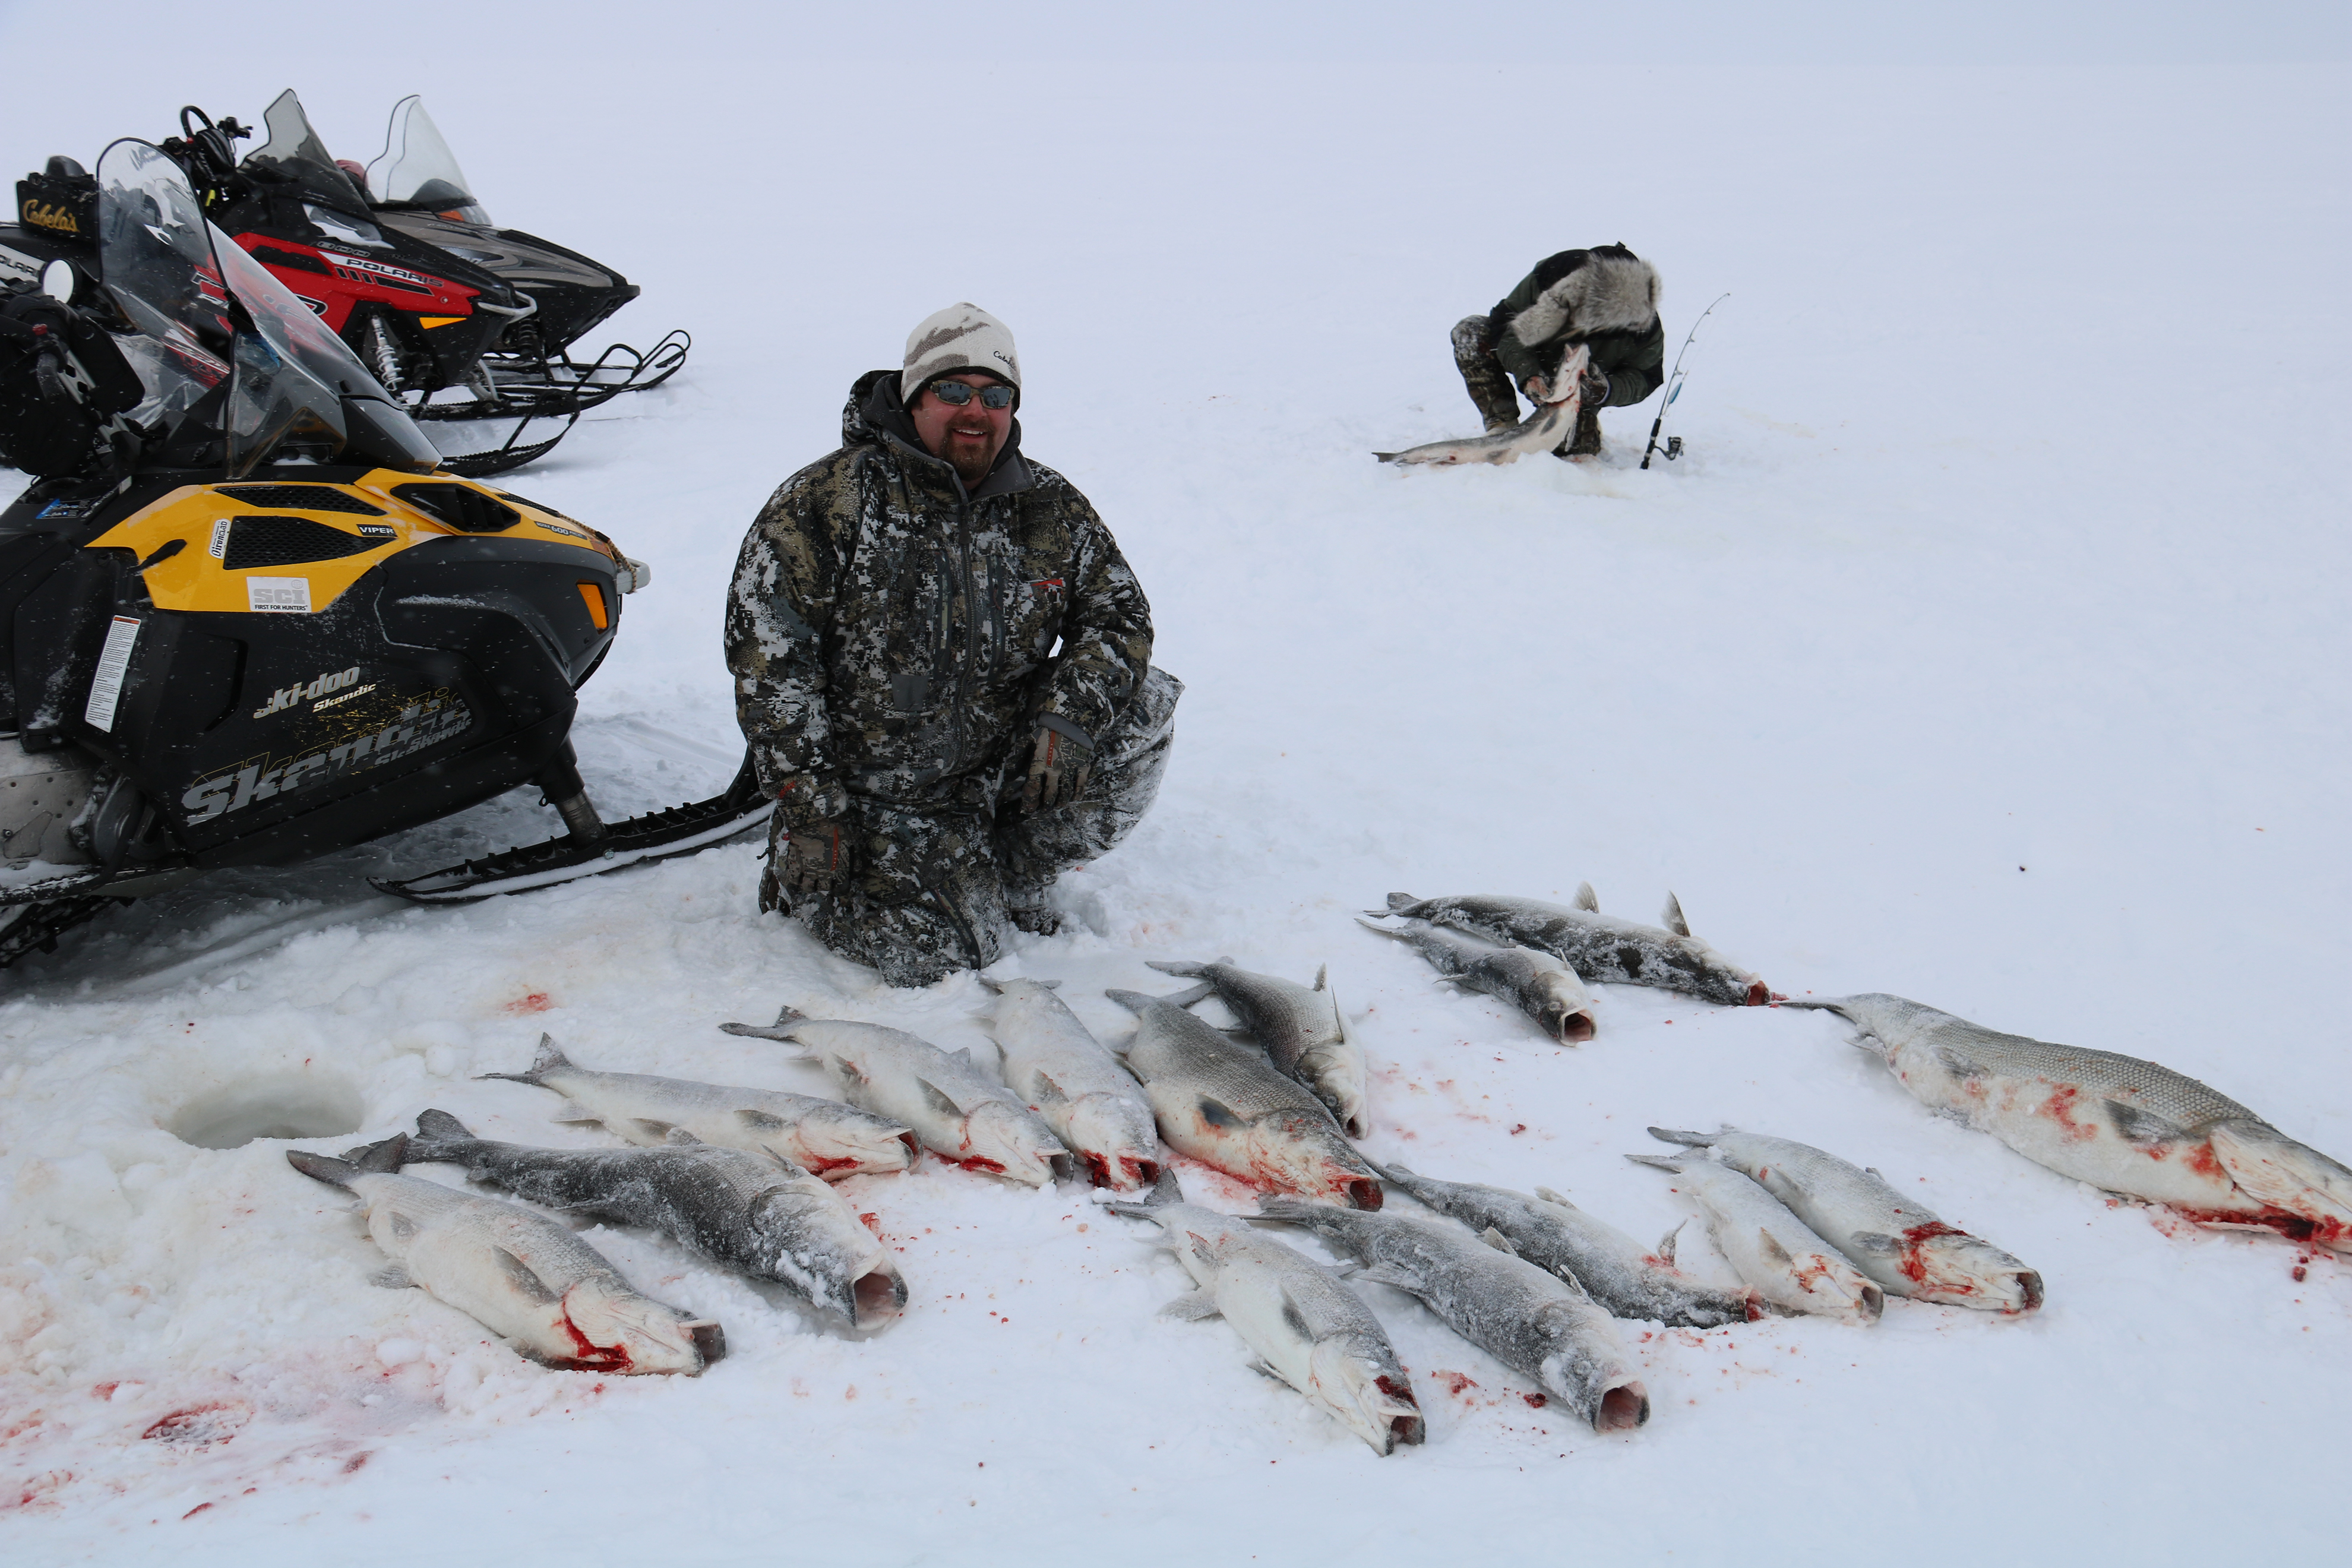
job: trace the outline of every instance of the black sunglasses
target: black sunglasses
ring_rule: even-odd
[[[976,388],[966,383],[950,380],[931,383],[928,389],[942,402],[952,406],[961,406],[969,403],[976,393],[983,407],[995,410],[1009,407],[1013,400],[1013,389],[1000,383]]]

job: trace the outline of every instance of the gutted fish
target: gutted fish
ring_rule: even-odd
[[[1086,1168],[1094,1184],[1123,1190],[1147,1188],[1159,1179],[1160,1156],[1152,1108],[1138,1080],[1085,1026],[1051,989],[1055,983],[1024,979],[992,980],[983,976],[981,983],[999,995],[985,1021],[1003,1053],[1005,1083],[1032,1107]]]
[[[2043,1302],[2041,1276],[2011,1256],[1906,1200],[1874,1170],[1858,1167],[1818,1149],[1786,1140],[1733,1131],[1706,1134],[1654,1128],[1650,1132],[1664,1141],[1707,1151],[1717,1162],[1751,1177],[1891,1295],[2012,1314],[2032,1311]]]
[[[1426,1428],[1406,1373],[1379,1321],[1359,1297],[1325,1268],[1231,1216],[1185,1202],[1173,1173],[1165,1171],[1145,1203],[1106,1205],[1111,1214],[1151,1221],[1197,1288],[1162,1309],[1167,1314],[1190,1321],[1222,1316],[1256,1355],[1256,1369],[1298,1391],[1382,1455],[1423,1441]]]
[[[1049,1126],[1004,1084],[974,1064],[967,1048],[950,1053],[907,1032],[872,1024],[810,1018],[786,1006],[773,1026],[724,1025],[726,1031],[798,1045],[823,1063],[851,1103],[911,1128],[925,1146],[957,1164],[1030,1185],[1047,1185],[1055,1177],[1054,1163],[1068,1153]]]
[[[904,1172],[919,1152],[909,1128],[838,1101],[778,1090],[723,1086],[646,1075],[594,1071],[574,1064],[543,1034],[531,1066],[523,1073],[478,1075],[485,1079],[527,1083],[553,1089],[570,1102],[552,1119],[566,1123],[599,1123],[625,1141],[643,1146],[662,1146],[673,1130],[682,1130],[704,1143],[773,1155],[818,1176],[835,1181],[856,1173]]]
[[[1579,1284],[1616,1317],[1700,1329],[1751,1321],[1761,1315],[1761,1298],[1752,1287],[1732,1289],[1709,1285],[1676,1270],[1673,1233],[1654,1250],[1584,1212],[1565,1197],[1539,1185],[1532,1196],[1496,1186],[1435,1180],[1393,1163],[1374,1166],[1387,1182],[1425,1205],[1461,1221],[1478,1233],[1492,1229],[1507,1240],[1519,1258]]]
[[[1601,914],[1590,884],[1582,884],[1574,907],[1512,896],[1468,896],[1418,899],[1408,893],[1390,893],[1387,910],[1366,911],[1373,915],[1413,918],[1551,953],[1570,964],[1586,982],[1640,984],[1678,991],[1725,1005],[1761,1005],[1774,998],[1759,977],[1735,965],[1690,933],[1677,900],[1670,894],[1660,928]]]
[[[2042,1165],[2109,1192],[2169,1205],[2194,1221],[2219,1226],[2269,1228],[2300,1242],[2352,1252],[2352,1169],[2284,1135],[2257,1114],[2193,1079],[2137,1058],[2002,1034],[1903,997],[1869,993],[1840,999],[1802,999],[1787,1005],[1832,1010],[1856,1026],[1856,1043],[1882,1058],[1916,1099],[1995,1137]]]
[[[298,1172],[349,1191],[362,1204],[369,1233],[394,1266],[375,1277],[378,1284],[417,1287],[469,1316],[529,1357],[556,1367],[620,1373],[698,1373],[724,1355],[724,1334],[717,1321],[695,1317],[639,1294],[599,1253],[553,1219],[517,1205],[396,1173],[406,1154],[406,1138],[396,1137],[361,1152],[358,1162],[290,1150],[287,1159]]]
[[[1358,923],[1369,931],[1414,948],[1439,973],[1439,984],[1487,994],[1518,1009],[1563,1046],[1592,1038],[1597,1029],[1593,1002],[1576,971],[1552,953],[1513,944],[1497,946],[1473,942],[1426,922],[1416,921],[1393,929],[1359,919]]]
[[[1123,1051],[1125,1062],[1142,1081],[1163,1138],[1171,1147],[1259,1187],[1328,1197],[1371,1210],[1381,1206],[1382,1192],[1374,1172],[1347,1140],[1321,1100],[1274,1066],[1265,1052],[1232,1040],[1170,999],[1115,989],[1105,994],[1139,1015],[1138,1031]]]
[[[1650,1415],[1646,1390],[1630,1367],[1612,1316],[1576,1283],[1518,1258],[1499,1232],[1489,1229],[1482,1238],[1450,1222],[1359,1212],[1288,1197],[1269,1197],[1259,1202],[1264,1217],[1306,1228],[1367,1267],[1352,1279],[1391,1286],[1416,1296],[1462,1337],[1523,1374],[1600,1431],[1635,1429]]]
[[[881,1242],[830,1185],[775,1156],[701,1143],[681,1130],[672,1130],[670,1145],[656,1149],[559,1150],[477,1139],[449,1113],[431,1109],[421,1113],[405,1153],[406,1163],[451,1163],[533,1203],[606,1221],[655,1229],[723,1267],[776,1283],[863,1330],[884,1326],[904,1312],[908,1288]]]
[[[1369,1132],[1366,1107],[1366,1061],[1328,984],[1328,969],[1319,970],[1312,989],[1287,980],[1239,969],[1228,959],[1211,963],[1148,960],[1150,967],[1172,975],[1201,979],[1220,998],[1279,1068],[1315,1092],[1350,1137],[1362,1138]],[[1186,1006],[1205,993],[1186,993]]]
[[[1832,1316],[1859,1323],[1875,1322],[1883,1313],[1884,1291],[1858,1271],[1839,1252],[1759,1184],[1699,1155],[1683,1160],[1633,1154],[1629,1159],[1677,1175],[1677,1188],[1697,1205],[1719,1250],[1743,1279],[1755,1286],[1766,1300],[1790,1312]]]

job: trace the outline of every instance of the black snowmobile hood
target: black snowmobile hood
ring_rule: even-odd
[[[899,370],[875,370],[857,377],[844,408],[843,446],[891,444],[911,456],[946,468],[961,489],[961,480],[950,465],[924,448],[901,399]],[[1017,416],[1012,423],[1008,437],[987,478],[965,498],[972,500],[1034,489],[1035,479],[1020,452],[1021,428]]]

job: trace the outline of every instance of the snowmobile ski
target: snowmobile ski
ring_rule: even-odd
[[[1693,325],[1677,354],[1658,414],[1654,416],[1653,426],[1640,467],[1643,470],[1648,470],[1654,454],[1658,450],[1660,431],[1668,410],[1679,396],[1684,384],[1683,359],[1695,338],[1698,328],[1717,306],[1730,295],[1727,291],[1711,303]],[[1670,461],[1680,457],[1682,450],[1681,437],[1668,439],[1664,452]]]

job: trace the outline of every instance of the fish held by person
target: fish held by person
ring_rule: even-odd
[[[812,1018],[787,1005],[773,1025],[723,1024],[726,1032],[793,1044],[823,1064],[852,1104],[910,1127],[925,1146],[954,1163],[1027,1185],[1050,1185],[1057,1161],[1067,1159],[1068,1151],[1043,1119],[1005,1085],[973,1063],[968,1048],[949,1052],[908,1032],[867,1023]]]
[[[1501,465],[1513,462],[1522,456],[1558,449],[1573,433],[1581,405],[1580,380],[1590,363],[1590,345],[1580,343],[1571,346],[1549,384],[1566,395],[1553,400],[1542,400],[1519,425],[1477,437],[1433,442],[1395,452],[1375,452],[1378,460],[1401,466],[1449,466],[1475,462]]]
[[[1165,1315],[1193,1321],[1222,1316],[1255,1354],[1255,1368],[1297,1391],[1381,1455],[1423,1441],[1426,1428],[1408,1376],[1379,1321],[1357,1295],[1329,1271],[1288,1247],[1254,1231],[1246,1222],[1185,1202],[1173,1171],[1164,1171],[1150,1194],[1140,1203],[1108,1203],[1107,1213],[1150,1222],[1197,1288],[1165,1306]]]
[[[1612,1315],[1575,1282],[1519,1258],[1499,1232],[1490,1229],[1481,1237],[1450,1222],[1361,1212],[1282,1196],[1261,1198],[1259,1211],[1265,1220],[1305,1227],[1365,1266],[1350,1281],[1386,1284],[1417,1297],[1462,1338],[1523,1374],[1599,1431],[1632,1430],[1646,1423],[1651,1410],[1645,1388],[1630,1366]]]
[[[363,1149],[355,1162],[298,1150],[286,1154],[295,1171],[350,1192],[362,1205],[370,1236],[394,1263],[374,1282],[396,1288],[416,1287],[475,1320],[528,1357],[558,1368],[619,1373],[699,1373],[726,1353],[721,1326],[647,1298],[635,1289],[606,1259],[561,1224],[531,1210],[396,1173],[407,1152],[404,1135]]]
[[[2039,1309],[2045,1297],[2040,1274],[1995,1246],[1956,1227],[1899,1194],[1878,1173],[1801,1142],[1732,1130],[1708,1134],[1652,1127],[1649,1132],[1663,1141],[1705,1151],[1718,1163],[1756,1181],[1890,1295],[2017,1316]]]
[[[1910,1093],[1927,1106],[1990,1134],[2039,1164],[2112,1194],[2168,1205],[2193,1222],[2225,1228],[2261,1228],[2337,1252],[2352,1251],[2352,1169],[2283,1133],[2258,1114],[2193,1079],[2142,1058],[2004,1034],[1907,999],[1881,993],[1839,998],[1791,1000],[1788,1005],[1829,1010],[1854,1026],[1855,1044],[1879,1057]]]
[[[1862,1324],[1878,1321],[1884,1310],[1884,1290],[1854,1268],[1841,1253],[1755,1182],[1702,1156],[1682,1159],[1629,1154],[1628,1159],[1676,1175],[1679,1189],[1697,1205],[1719,1250],[1741,1278],[1756,1287],[1766,1301],[1792,1313],[1830,1316]]]
[[[877,1329],[896,1320],[906,1309],[908,1287],[882,1243],[831,1185],[774,1155],[706,1144],[677,1128],[664,1148],[573,1150],[541,1148],[476,1138],[457,1118],[439,1110],[426,1110],[407,1142],[404,1163],[459,1164],[473,1180],[494,1184],[529,1201],[572,1214],[656,1230],[719,1266],[777,1284],[860,1329]]]
[[[992,980],[982,975],[980,982],[998,995],[990,1013],[981,1016],[1003,1053],[1004,1081],[1037,1113],[1085,1166],[1094,1185],[1130,1191],[1149,1188],[1158,1178],[1162,1164],[1152,1108],[1139,1082],[1087,1028],[1054,992],[1055,983],[1024,979]]]
[[[1703,1329],[1753,1321],[1763,1315],[1762,1299],[1753,1286],[1726,1289],[1694,1279],[1675,1267],[1676,1227],[1654,1248],[1647,1248],[1547,1187],[1538,1186],[1532,1195],[1492,1185],[1439,1181],[1391,1162],[1375,1166],[1384,1179],[1426,1206],[1461,1221],[1475,1232],[1496,1231],[1527,1261],[1575,1282],[1617,1318],[1660,1322],[1663,1326]]]
[[[773,1155],[824,1179],[839,1180],[858,1173],[896,1173],[908,1170],[918,1155],[916,1142],[909,1128],[839,1101],[780,1090],[716,1085],[649,1075],[597,1071],[572,1063],[551,1037],[543,1034],[530,1067],[521,1073],[477,1075],[481,1078],[546,1087],[569,1102],[552,1119],[558,1122],[602,1125],[629,1143],[662,1147],[674,1128],[708,1144]]]
[[[1402,891],[1388,894],[1386,910],[1364,911],[1377,918],[1412,918],[1550,953],[1570,965],[1585,982],[1640,984],[1683,992],[1722,1005],[1763,1005],[1775,996],[1758,976],[1731,963],[1707,943],[1691,935],[1677,900],[1670,893],[1659,927],[1601,914],[1590,883],[1580,885],[1573,907],[1513,896],[1476,895],[1420,899]]]
[[[1492,995],[1518,1009],[1563,1047],[1593,1038],[1597,1022],[1592,998],[1576,971],[1554,954],[1516,944],[1495,945],[1474,942],[1422,921],[1393,929],[1360,918],[1358,923],[1368,931],[1413,948],[1439,973],[1438,984]]]
[[[1123,1059],[1143,1083],[1163,1139],[1172,1148],[1258,1187],[1322,1196],[1366,1209],[1379,1208],[1384,1197],[1375,1173],[1345,1137],[1324,1102],[1275,1066],[1265,1051],[1230,1039],[1172,999],[1113,989],[1105,994],[1138,1015],[1138,1031],[1122,1050]]]
[[[1240,969],[1226,958],[1212,963],[1147,960],[1149,967],[1174,976],[1200,979],[1210,987],[1278,1068],[1313,1091],[1351,1138],[1363,1138],[1369,1131],[1366,1101],[1367,1063],[1328,982],[1328,967],[1319,971],[1312,989],[1281,978]],[[1185,993],[1184,1006],[1202,998],[1202,992]]]

